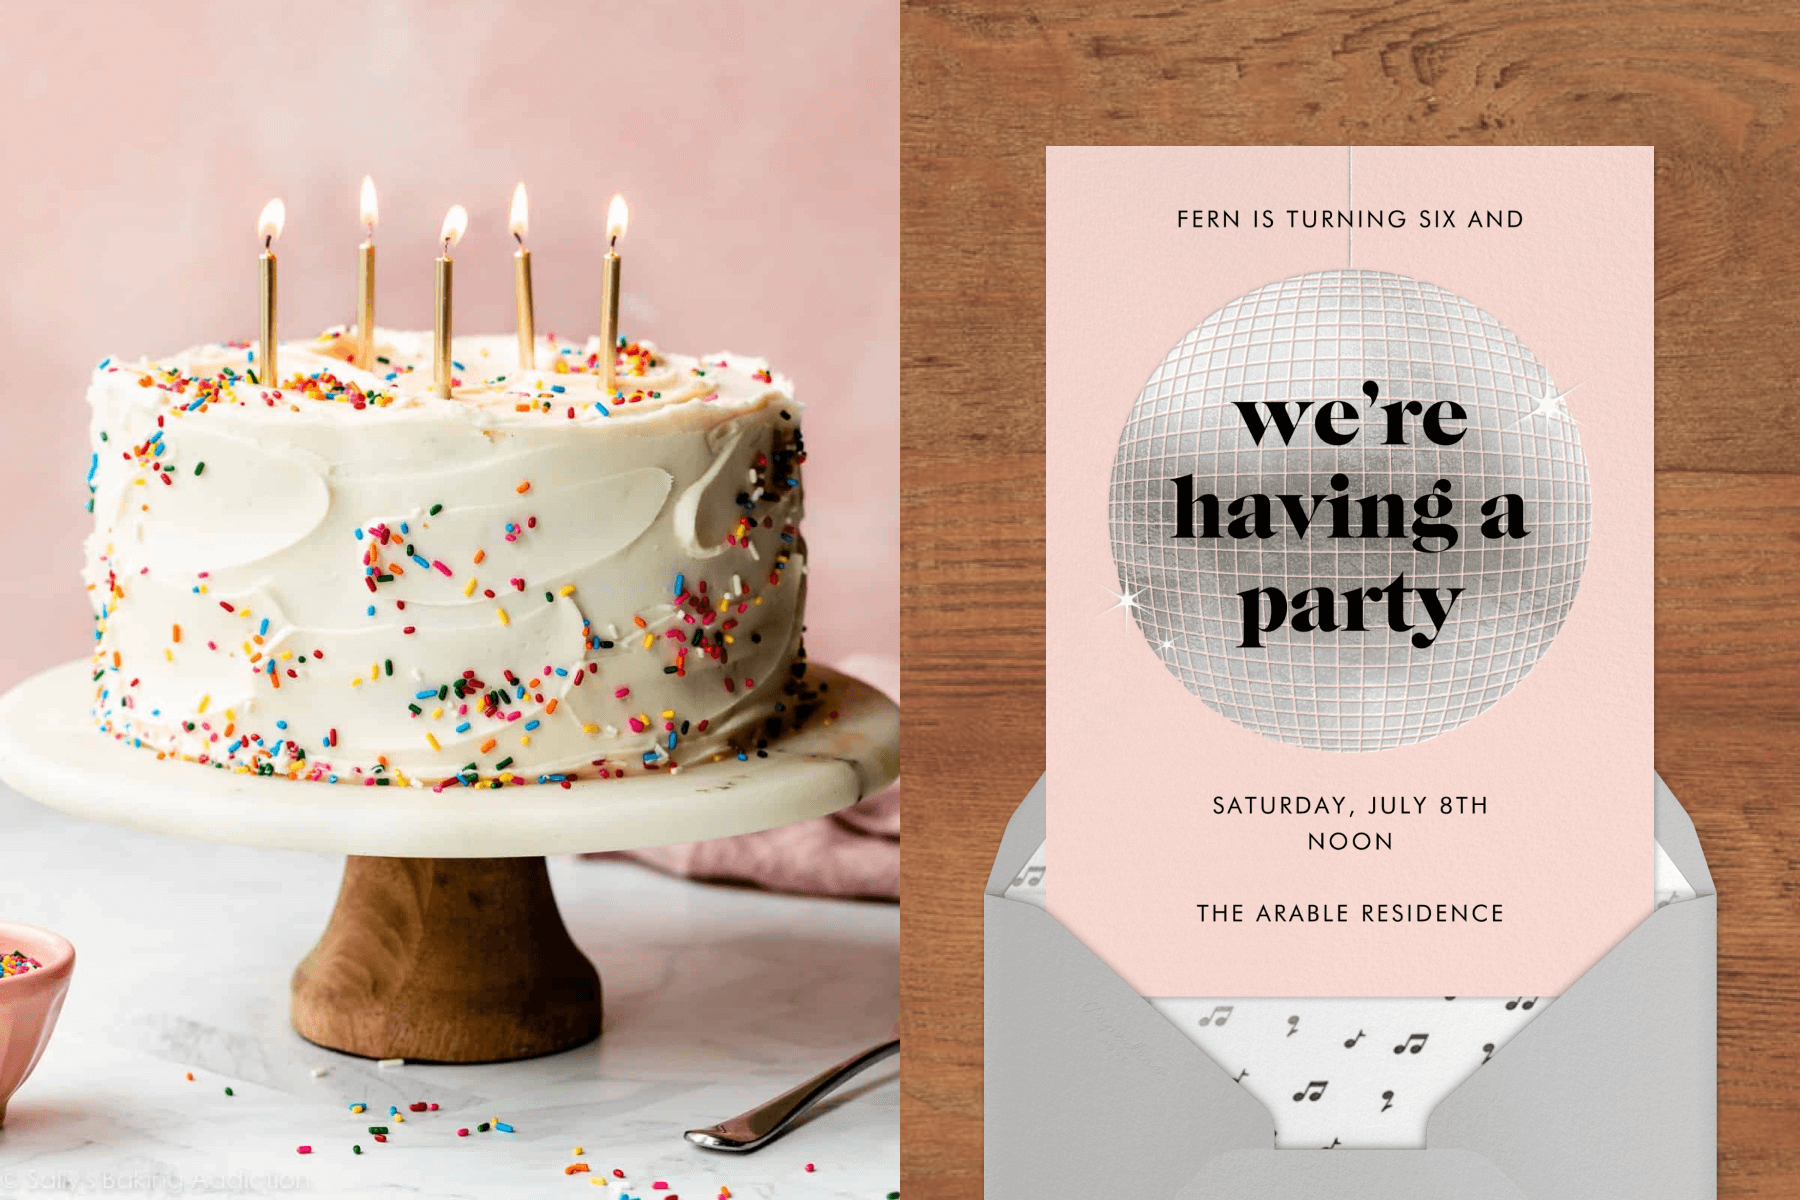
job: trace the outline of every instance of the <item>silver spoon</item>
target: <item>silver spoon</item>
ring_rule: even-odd
[[[747,1153],[758,1149],[787,1132],[795,1122],[819,1101],[865,1069],[898,1053],[901,1043],[896,1039],[874,1047],[825,1071],[759,1106],[711,1127],[685,1131],[685,1138],[701,1148],[734,1153]]]

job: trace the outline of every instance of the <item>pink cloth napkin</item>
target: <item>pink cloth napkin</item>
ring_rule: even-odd
[[[605,854],[596,857],[627,857],[671,874],[692,878],[753,884],[770,890],[824,896],[899,899],[900,783],[885,791],[839,812],[789,825],[729,838]],[[898,698],[898,661],[856,655],[841,664],[844,672],[865,680]]]

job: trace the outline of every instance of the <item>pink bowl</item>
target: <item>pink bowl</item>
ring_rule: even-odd
[[[50,931],[28,925],[0,922],[0,955],[17,950],[40,962],[43,966],[20,975],[0,979],[0,1125],[4,1125],[7,1101],[34,1069],[54,1028],[68,990],[75,960],[75,949],[68,940]]]

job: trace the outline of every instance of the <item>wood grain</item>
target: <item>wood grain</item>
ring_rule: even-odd
[[[297,1032],[318,1045],[371,1058],[464,1063],[509,1061],[567,1050],[600,1036],[603,1000],[597,971],[570,939],[555,902],[544,858],[434,859],[349,856],[335,909],[317,946],[296,969],[292,983],[292,1021]]]
[[[981,888],[1006,817],[1043,766],[1043,147],[1053,144],[1649,144],[1657,147],[1657,767],[1693,814],[1720,889],[1720,1196],[1800,1196],[1800,626],[1800,201],[1800,16],[1787,4],[1563,3],[1486,0],[1351,5],[1272,2],[1014,5],[907,0],[902,17],[903,682],[908,808],[903,883],[903,1191],[913,1200],[980,1196]]]

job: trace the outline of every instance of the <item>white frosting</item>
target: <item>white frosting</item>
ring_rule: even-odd
[[[431,394],[429,334],[377,331],[377,370],[356,370],[341,332],[281,348],[282,389],[258,385],[248,346],[206,346],[158,363],[102,362],[90,386],[94,527],[84,569],[97,616],[95,715],[104,730],[164,754],[236,769],[353,783],[445,784],[599,777],[747,755],[802,721],[829,719],[830,702],[805,682],[800,642],[805,588],[799,415],[789,383],[757,359],[722,353],[695,360],[633,345],[620,353],[617,391],[605,392],[594,366],[597,340],[575,348],[540,339],[537,362],[564,368],[519,371],[512,337],[457,338],[454,397]]]

